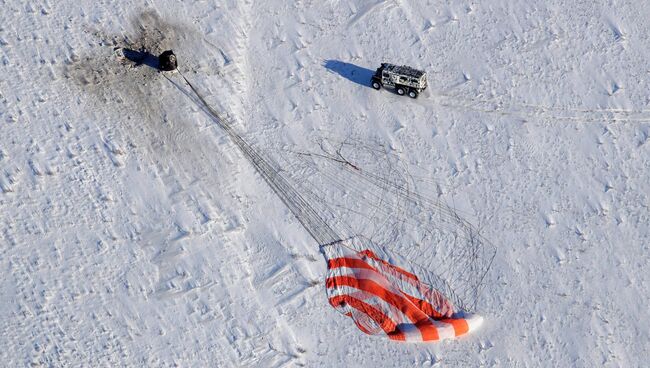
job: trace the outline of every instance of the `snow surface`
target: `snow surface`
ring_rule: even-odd
[[[650,5],[647,1],[511,0],[441,2],[433,0],[217,1],[0,1],[0,270],[0,358],[4,366],[390,366],[644,366],[650,349],[650,262],[650,81]],[[479,332],[459,340],[433,344],[402,344],[367,336],[327,304],[323,284],[325,264],[317,246],[226,136],[182,91],[149,66],[125,66],[114,57],[113,46],[146,47],[155,54],[172,47],[186,76],[205,94],[214,107],[229,114],[246,138],[265,152],[312,148],[320,137],[380,142],[429,183],[422,188],[461,211],[499,249],[477,309],[487,320]],[[367,77],[383,61],[427,69],[430,88],[415,101],[368,87]]]

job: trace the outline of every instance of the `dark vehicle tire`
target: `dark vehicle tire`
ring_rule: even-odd
[[[372,81],[372,87],[377,90],[380,90],[381,88],[381,84],[377,81]]]
[[[410,97],[414,99],[418,97],[418,92],[415,90],[411,89],[408,94],[409,96]]]
[[[397,94],[401,96],[405,95],[406,91],[404,87],[400,86],[397,86],[396,89]]]

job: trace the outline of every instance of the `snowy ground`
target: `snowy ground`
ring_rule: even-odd
[[[466,1],[453,2],[404,0],[300,1],[38,1],[0,0],[0,268],[4,276],[0,285],[0,359],[8,366],[431,366],[644,366],[649,349],[650,178],[650,23],[650,5],[644,1]],[[351,138],[383,143],[431,184],[427,189],[465,214],[499,250],[477,309],[487,321],[475,335],[439,344],[400,344],[366,336],[328,305],[322,283],[326,265],[314,242],[240,154],[236,147],[180,89],[146,65],[131,69],[115,60],[113,46],[147,46],[154,54],[172,47],[183,71],[216,108],[229,113],[247,139],[266,152],[310,148],[320,137]],[[428,70],[430,88],[417,101],[367,87],[367,77],[382,62],[405,63]]]

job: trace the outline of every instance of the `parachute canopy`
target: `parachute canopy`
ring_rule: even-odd
[[[392,340],[412,342],[428,342],[459,337],[476,329],[482,324],[482,317],[456,311],[451,301],[439,291],[424,283],[414,274],[380,257],[370,249],[355,250],[360,244],[354,244],[354,240],[347,240],[327,245],[322,248],[328,263],[328,274],[326,282],[326,290],[330,304],[340,312],[353,319],[358,328],[367,334],[385,336]]]

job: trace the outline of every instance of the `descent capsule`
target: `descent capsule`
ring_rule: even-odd
[[[159,69],[163,71],[171,71],[176,69],[177,67],[177,60],[175,55],[172,50],[168,50],[159,55]]]

